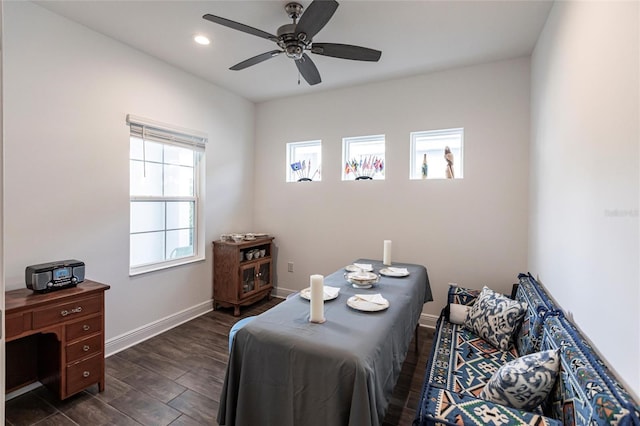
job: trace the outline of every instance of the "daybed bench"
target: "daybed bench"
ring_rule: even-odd
[[[563,314],[560,308],[553,302],[540,284],[529,274],[520,274],[512,296],[515,301],[521,302],[524,316],[517,323],[506,349],[500,349],[471,331],[467,309],[474,311],[473,306],[482,292],[451,286],[448,295],[448,302],[437,323],[432,351],[427,366],[425,379],[414,422],[415,426],[432,425],[640,425],[638,405],[615,378],[578,330]],[[549,381],[550,392],[540,394],[541,403],[530,409],[514,408],[504,401],[496,402],[495,395],[506,395],[510,389],[495,391],[505,380],[515,386],[522,384],[522,378],[514,377],[513,364],[517,358],[520,363],[542,354],[554,359],[557,372]],[[508,398],[523,398],[516,389]],[[543,377],[533,375],[525,380],[534,381]],[[513,360],[505,367],[492,378],[499,368]],[[484,331],[475,330],[488,339]],[[460,325],[460,311],[463,319]]]

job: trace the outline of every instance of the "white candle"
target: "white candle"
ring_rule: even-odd
[[[391,265],[391,249],[392,241],[390,240],[384,240],[383,260],[383,264],[388,266]]]
[[[321,275],[310,275],[310,282],[311,293],[310,298],[310,321],[316,323],[321,323],[325,322],[324,313],[324,293],[323,284],[324,277]]]

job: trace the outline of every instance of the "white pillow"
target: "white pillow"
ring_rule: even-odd
[[[466,305],[451,303],[449,306],[450,311],[449,312],[449,322],[460,325],[464,324],[466,318],[471,307]]]
[[[520,324],[526,312],[527,305],[511,299],[499,293],[497,293],[485,286],[470,310],[464,324],[465,327],[498,349],[505,351],[509,349],[511,336]]]
[[[505,364],[494,373],[480,394],[480,398],[500,404],[527,411],[532,411],[545,400],[552,389],[557,377],[560,365],[560,358],[558,350],[546,350],[521,357]]]

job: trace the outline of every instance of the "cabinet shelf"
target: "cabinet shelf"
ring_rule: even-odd
[[[213,268],[213,283],[214,309],[219,306],[226,307],[234,307],[234,316],[239,316],[241,306],[246,306],[265,298],[270,298],[273,287],[272,279],[273,275],[273,236],[249,241],[238,242],[217,240],[212,243],[214,255]]]

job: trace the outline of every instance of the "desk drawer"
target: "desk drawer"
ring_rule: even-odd
[[[5,319],[6,323],[6,340],[8,340],[14,336],[20,335],[23,332],[31,330],[31,312],[24,312],[26,313],[12,314],[8,314]]]
[[[102,331],[103,318],[101,314],[90,318],[85,318],[79,321],[74,322],[66,325],[66,337],[67,341],[71,341],[81,337],[87,336]]]
[[[101,352],[92,357],[80,362],[67,367],[66,385],[67,395],[68,396],[83,390],[89,386],[100,381],[101,377],[104,359],[103,353]]]
[[[81,299],[71,302],[57,305],[33,312],[33,324],[34,328],[39,328],[55,324],[60,322],[95,313],[101,312],[102,304],[102,296],[96,296],[94,297]]]
[[[103,341],[103,336],[100,332],[100,334],[84,339],[72,344],[67,345],[66,349],[67,363],[69,363],[102,351]]]

